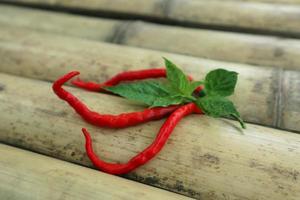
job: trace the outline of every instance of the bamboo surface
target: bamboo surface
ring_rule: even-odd
[[[290,130],[299,131],[300,127],[299,119],[300,113],[299,101],[297,95],[297,90],[298,86],[291,83],[288,87],[283,87],[281,82],[288,81],[300,81],[300,73],[296,71],[292,72],[292,80],[282,71],[278,69],[259,67],[255,67],[243,64],[235,64],[202,59],[161,52],[122,46],[73,38],[65,37],[18,28],[6,26],[0,30],[0,54],[1,60],[0,67],[0,71],[21,76],[51,81],[55,80],[63,74],[73,70],[78,70],[82,73],[81,77],[86,80],[101,82],[122,71],[138,69],[153,68],[164,66],[162,56],[167,57],[183,68],[186,73],[193,75],[194,78],[199,80],[203,79],[206,73],[215,68],[225,68],[229,70],[233,70],[239,72],[239,79],[235,94],[232,99],[237,106],[243,117],[246,121]],[[290,113],[291,105],[295,105],[292,110],[293,116]]]
[[[300,106],[300,76],[295,73],[293,72],[295,71],[285,71],[284,74],[284,78],[281,79],[282,83],[281,93],[279,101],[281,105],[280,110],[281,115],[283,120],[279,120],[278,125],[279,126],[289,127],[290,129],[294,130],[298,129],[298,124],[300,123],[300,119],[299,112],[297,112],[297,108],[298,110]]]
[[[199,57],[226,61],[243,63],[289,69],[300,70],[300,39],[291,39],[267,36],[262,36],[247,34],[199,29],[191,29],[178,27],[174,26],[158,25],[142,22],[132,22],[121,37],[116,38],[117,43],[128,45],[177,53]]]
[[[263,2],[272,3],[287,4],[299,4],[300,2],[299,0],[227,0],[230,1],[239,1],[244,2],[242,1],[255,2]]]
[[[28,151],[23,150],[2,144],[0,144],[0,151],[1,155],[0,160],[0,195],[2,200],[32,200],[37,199],[65,200],[90,199],[88,200],[101,199],[113,200],[136,199],[146,199],[150,200],[157,199],[191,199],[180,195],[162,190],[132,181],[110,175],[63,161]]]
[[[242,132],[237,122],[223,119],[215,119],[200,115],[193,115],[185,118],[177,126],[166,145],[160,153],[148,163],[126,176],[131,179],[204,200],[213,200],[241,199],[280,200],[285,199],[296,200],[300,198],[299,180],[300,172],[300,135],[255,125],[248,124],[247,129]],[[36,80],[0,74],[1,89],[0,94],[0,112],[5,114],[0,114],[0,141],[54,157],[88,166],[92,166],[84,151],[84,138],[81,132],[81,127],[86,127],[91,133],[94,143],[95,152],[99,154],[102,159],[112,162],[125,162],[152,142],[164,120],[156,121],[130,128],[114,130],[94,127],[86,123],[63,101],[57,98],[52,91],[50,83]],[[88,104],[91,109],[106,113],[114,114],[143,109],[140,107],[115,96],[86,92],[78,89],[65,87]]]
[[[63,74],[72,70],[80,70],[82,79],[100,82],[121,71],[162,66],[162,56],[169,58],[198,80],[211,70],[220,67],[239,72],[239,83],[233,98],[245,121],[297,132],[300,132],[300,71],[290,71],[299,69],[300,40],[198,29],[193,29],[140,22],[90,18],[66,14],[55,14],[29,9],[13,8],[9,6],[0,6],[0,114],[0,180],[0,197],[6,199],[134,199],[189,199],[183,195],[202,200],[268,200],[296,200],[300,199],[300,158],[300,135],[290,132],[249,124],[247,130],[242,131],[236,121],[224,119],[215,119],[200,115],[188,116],[179,124],[161,153],[145,165],[123,177],[147,184],[148,186],[83,167],[93,167],[84,151],[84,138],[81,132],[82,127],[88,128],[92,135],[95,151],[106,161],[121,163],[127,161],[151,143],[164,120],[162,120],[124,129],[115,129],[97,128],[86,123],[64,102],[56,97],[51,88],[51,82]],[[84,3],[72,0],[63,1],[51,0],[14,0],[19,2],[65,8],[107,13],[111,16],[126,15],[138,17],[142,16],[163,20],[168,19],[186,24],[236,28],[240,28],[288,34],[299,37],[300,29],[300,7],[292,0],[243,0],[239,1],[163,0],[130,1],[126,0],[90,0]],[[65,86],[94,110],[113,114],[144,109],[143,107],[118,97],[105,94],[92,93]],[[113,43],[203,57],[199,58],[117,45],[108,43]],[[266,67],[209,60],[205,58],[269,66],[273,67]],[[1,143],[13,145],[30,151],[21,150]],[[154,187],[165,189],[176,193],[162,190]],[[44,154],[52,157],[44,156],[36,153]]]
[[[115,30],[121,23],[121,21],[114,20],[110,19],[100,19],[89,17],[82,17],[74,15],[47,11],[43,11],[35,9],[25,8],[13,6],[1,5],[0,8],[0,24],[9,24],[23,27],[28,28],[35,30],[42,30],[48,32],[70,36],[86,38],[94,40],[106,41],[110,39],[114,34]]]
[[[9,2],[16,2],[37,5],[46,5],[50,6],[92,11],[97,13],[101,12],[113,14],[117,16],[122,15],[157,18],[161,20],[166,20],[166,19],[187,24],[200,25],[205,25],[235,28],[241,28],[255,30],[276,32],[299,36],[300,32],[300,23],[299,19],[300,11],[300,6],[296,4],[291,5],[287,4],[278,4],[254,2],[228,1],[212,0],[208,1],[204,0],[171,0],[147,0],[143,1],[135,0],[116,0],[112,1],[108,0],[94,0],[82,1],[68,0],[64,1],[56,0],[13,0]]]
[[[11,25],[41,31],[101,41],[105,41],[132,46],[159,50],[189,55],[206,58],[234,62],[244,63],[282,68],[300,70],[300,40],[247,34],[218,31],[186,28],[173,26],[159,25],[138,21],[129,21],[111,20],[100,18],[85,17],[54,12],[50,12],[12,6],[6,6],[2,5],[0,8],[0,24],[7,25]]]

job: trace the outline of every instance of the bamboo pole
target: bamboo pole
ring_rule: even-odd
[[[36,9],[32,9],[12,6],[0,5],[0,24],[9,24],[31,29],[36,30],[42,30],[46,32],[50,32],[70,36],[86,38],[94,40],[107,41],[111,40],[111,38],[119,25],[121,24],[121,21],[114,20],[110,19],[100,19],[89,17],[84,17],[68,14],[64,14],[55,12],[47,11],[41,11]]]
[[[135,15],[142,15],[154,17],[160,17],[164,11],[163,6],[166,2],[163,0],[146,0],[142,1],[138,0],[114,0],[113,2],[109,0],[89,0],[84,2],[73,0],[67,0],[63,1],[57,0],[13,0],[9,2],[17,2],[25,4],[34,5],[45,5],[55,7],[59,7],[79,9],[83,9],[93,11],[99,11],[112,12],[124,14],[129,14],[131,13]]]
[[[263,2],[272,3],[287,4],[299,4],[300,2],[299,0],[227,0],[230,1],[239,1],[244,2],[242,1],[255,2]]]
[[[299,183],[300,169],[300,135],[250,124],[242,134],[238,122],[222,119],[215,119],[199,115],[194,115],[185,118],[177,126],[163,150],[153,160],[126,176],[131,179],[204,200],[246,199],[275,200],[289,199],[296,200],[300,197]],[[88,166],[92,166],[84,152],[84,139],[80,128],[85,127],[91,132],[95,150],[104,160],[112,162],[125,162],[152,142],[163,121],[156,121],[130,128],[113,130],[104,128],[96,128],[84,122],[65,102],[58,99],[52,92],[50,83],[2,74],[0,74],[1,89],[0,94],[0,125],[0,141],[58,158]],[[74,88],[65,87],[89,105],[91,109],[106,113],[119,113],[143,109],[142,108],[118,97],[96,93],[85,92]]]
[[[158,25],[137,21],[121,21],[87,17],[43,11],[32,9],[9,6],[0,6],[0,24],[7,25],[12,25],[25,28],[70,36],[80,37],[95,40],[110,42],[132,46],[166,51],[206,58],[227,61],[260,65],[299,70],[300,68],[300,40],[294,39],[285,39],[268,36],[259,36],[255,35],[198,29],[183,28],[174,26]]]
[[[160,67],[163,66],[162,56],[167,57],[183,68],[185,72],[192,75],[196,79],[201,80],[208,71],[217,68],[225,68],[229,70],[233,70],[239,72],[239,79],[235,94],[232,98],[246,121],[271,126],[273,126],[296,131],[300,131],[300,123],[295,123],[291,120],[299,121],[300,112],[300,108],[296,106],[293,107],[293,116],[289,115],[288,105],[297,105],[298,101],[296,90],[290,89],[294,92],[285,93],[289,88],[282,88],[282,82],[290,80],[281,70],[277,69],[248,66],[250,65],[220,62],[172,54],[129,47],[121,46],[66,37],[44,33],[39,33],[29,30],[12,27],[3,27],[0,31],[0,58],[1,56],[0,71],[3,72],[33,78],[37,78],[43,80],[53,81],[63,74],[73,70],[78,70],[82,72],[81,77],[86,80],[101,82],[122,71],[129,70]],[[295,71],[289,87],[293,87],[293,81],[300,80],[300,73]],[[283,97],[283,93],[287,94]]]
[[[278,125],[281,127],[288,127],[293,130],[299,129],[297,127],[300,122],[299,112],[297,112],[297,111],[300,106],[300,76],[292,71],[285,71],[283,76],[285,77],[280,80],[282,81],[282,85],[281,94],[279,100],[281,105],[282,105],[279,109],[280,115],[282,116],[282,120],[279,121]]]
[[[171,0],[147,0],[142,2],[138,0],[131,1],[121,0],[109,1],[111,0],[97,0],[79,1],[69,0],[65,1],[55,0],[12,0],[12,2],[35,5],[43,5],[73,9],[85,10],[109,13],[113,15],[125,14],[131,16],[147,17],[156,18],[162,20],[166,20],[166,19],[178,22],[189,23],[195,25],[206,25],[233,28],[241,28],[253,30],[276,32],[299,36],[300,32],[299,18],[300,8],[297,4],[292,5],[254,2],[228,1],[212,0],[208,1],[204,0]]]
[[[23,150],[2,144],[0,144],[0,151],[1,155],[0,160],[0,193],[1,199],[20,200],[45,199],[53,199],[76,200],[87,198],[91,200],[96,199],[105,199],[109,200],[124,199],[175,199],[191,199],[180,195],[162,190],[132,181],[113,176],[73,164],[35,153]]]
[[[196,29],[191,29],[172,26],[158,25],[142,22],[134,22],[129,24],[124,34],[116,38],[117,43],[128,45],[177,53],[212,59],[258,65],[297,70],[300,70],[300,39],[286,39],[268,36],[262,36],[238,33]]]
[[[225,1],[213,0],[209,1],[201,0],[188,0],[190,1],[173,0],[168,15],[169,18],[174,20],[199,24],[214,25],[228,27],[244,28],[248,29],[279,32],[296,35],[299,36],[300,30],[299,13],[300,15],[300,6],[296,5],[272,4],[265,3],[247,2]]]

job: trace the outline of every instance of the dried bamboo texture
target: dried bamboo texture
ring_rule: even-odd
[[[102,12],[117,16],[121,15],[138,16],[154,18],[162,20],[170,20],[187,24],[191,24],[195,26],[200,25],[208,25],[213,26],[255,30],[281,33],[300,36],[300,22],[299,18],[300,12],[300,6],[296,4],[292,5],[286,4],[280,4],[253,2],[229,1],[212,0],[208,1],[204,0],[151,0],[142,1],[136,0],[132,1],[124,0],[117,0],[113,1],[107,0],[92,0],[84,1],[68,0],[64,1],[58,0],[11,0],[14,2],[37,5],[44,5],[74,9]]]
[[[247,129],[242,133],[237,122],[223,119],[216,119],[199,115],[195,115],[184,118],[177,126],[163,150],[150,162],[126,176],[132,179],[204,200],[249,199],[272,200],[280,200],[284,199],[297,200],[300,196],[299,184],[300,168],[300,135],[255,125],[248,124]],[[51,84],[46,82],[7,75],[0,74],[1,89],[0,94],[0,125],[0,141],[51,156],[84,165],[92,166],[84,152],[84,138],[81,132],[82,127],[88,128],[92,135],[95,151],[105,160],[113,162],[125,162],[152,142],[163,121],[156,121],[130,128],[114,130],[94,127],[84,122],[67,104],[56,97],[51,89]],[[65,87],[89,105],[91,109],[104,113],[110,113],[114,114],[143,109],[119,97],[88,92],[69,87]]]
[[[287,4],[300,4],[300,1],[298,0],[227,0],[230,1],[237,1],[244,2],[242,1],[249,2],[263,2],[272,3]]]
[[[160,50],[199,57],[234,62],[243,63],[289,69],[300,70],[300,39],[291,39],[267,36],[262,36],[247,34],[198,29],[183,28],[174,26],[158,25],[142,22],[133,22],[127,25],[126,30],[123,35],[119,34],[120,35],[114,39],[116,43],[145,48]]]
[[[110,19],[100,19],[89,17],[83,17],[75,15],[59,13],[57,12],[44,11],[33,9],[12,6],[0,5],[0,23],[14,25],[35,30],[40,30],[48,32],[70,36],[79,37],[95,40],[105,41],[109,41],[114,34],[115,30],[121,23],[121,21],[114,20]]]
[[[1,155],[0,160],[0,193],[1,199],[18,200],[46,199],[57,200],[78,200],[87,198],[91,200],[98,199],[119,200],[128,199],[146,199],[150,200],[157,199],[168,199],[172,200],[187,199],[191,199],[180,195],[162,190],[132,181],[103,173],[77,165],[35,153],[23,150],[2,144],[0,144],[0,151]]]
[[[79,37],[93,40],[104,41],[133,46],[171,52],[205,58],[234,62],[244,63],[282,68],[300,70],[300,40],[247,34],[218,31],[186,28],[173,26],[159,25],[138,21],[121,21],[87,17],[43,11],[32,9],[9,6],[0,6],[0,24],[7,25],[11,25],[45,32],[62,34],[62,35]]]

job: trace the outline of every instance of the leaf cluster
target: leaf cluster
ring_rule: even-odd
[[[222,69],[217,69],[209,72],[203,81],[190,81],[187,75],[183,73],[184,72],[168,59],[164,58],[166,69],[167,81],[163,82],[155,81],[153,80],[125,83],[110,87],[105,87],[106,90],[124,97],[130,100],[141,102],[151,107],[165,107],[171,105],[178,105],[193,102],[206,114],[213,117],[232,117],[238,120],[244,129],[245,125],[233,103],[225,97],[232,95],[234,92],[238,77],[238,73]],[[198,86],[204,86],[201,97],[195,95],[194,91]]]

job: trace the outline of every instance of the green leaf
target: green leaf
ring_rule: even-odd
[[[165,97],[170,95],[166,88],[167,87],[164,87],[162,83],[155,81],[144,81],[142,82],[137,82],[120,84],[115,86],[107,87],[105,87],[105,89],[115,94],[117,94],[131,100],[142,102],[148,105],[152,105],[154,101],[158,98],[160,98]]]
[[[175,64],[168,60],[169,59],[164,58],[166,67],[167,74],[167,78],[174,89],[178,90],[181,94],[187,94],[187,90],[188,90],[190,86],[190,82],[187,77],[183,72],[182,70],[178,68]]]
[[[228,71],[224,69],[217,69],[210,72],[206,75],[205,82],[205,90],[208,95],[211,95],[228,96],[232,94],[233,94],[237,80],[237,73],[232,71]]]
[[[165,107],[171,105],[186,103],[191,102],[197,100],[193,96],[189,96],[185,97],[173,91],[168,83],[164,83],[155,81],[144,81],[142,82],[125,83],[114,86],[109,87],[105,87],[105,89],[119,95],[124,97],[130,100],[141,102],[152,107]]]
[[[183,103],[184,98],[180,96],[167,96],[165,97],[160,97],[155,100],[151,106],[152,107],[165,107],[171,105],[177,105]]]
[[[162,83],[164,84],[161,84],[162,89],[164,90],[172,96],[181,95],[176,87],[175,89],[172,84],[167,80],[165,80],[167,81]]]
[[[224,97],[220,96],[206,96],[202,98],[198,98],[196,102],[197,106],[202,109],[204,113],[210,116],[215,117],[229,117],[229,116],[233,117],[238,120],[243,128],[245,128],[245,125],[234,105],[232,102]]]

